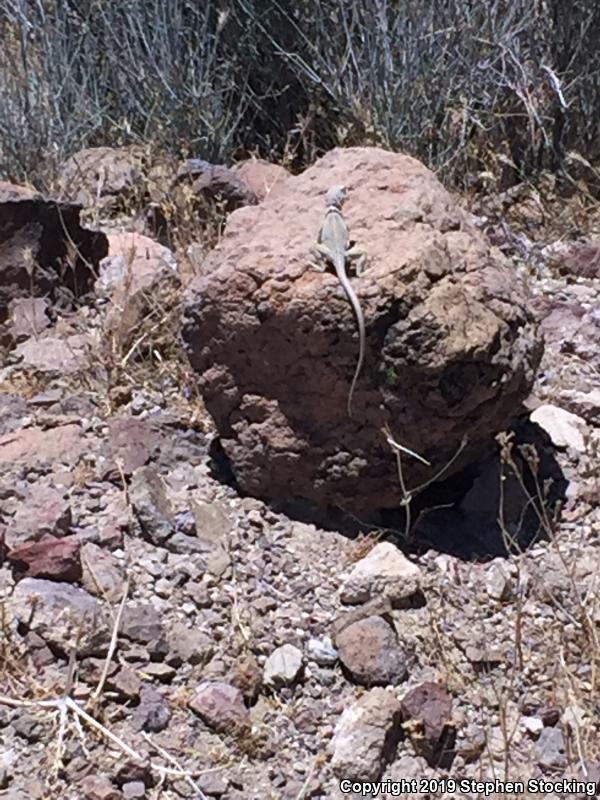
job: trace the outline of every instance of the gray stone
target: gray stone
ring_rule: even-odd
[[[69,584],[34,578],[25,578],[17,584],[8,604],[10,610],[16,619],[46,642],[68,652],[75,645],[81,654],[88,655],[103,652],[109,640],[110,627],[101,608],[95,599],[82,589]]]
[[[565,768],[566,764],[566,746],[561,729],[557,727],[545,727],[542,731],[536,743],[537,764],[543,769]]]
[[[153,544],[159,545],[164,544],[175,531],[175,512],[167,494],[166,488],[160,475],[151,467],[141,467],[133,473],[129,490],[129,496],[134,510],[143,532]]]
[[[329,636],[325,636],[321,638],[312,638],[307,641],[307,650],[309,657],[319,665],[324,667],[334,665],[338,659],[338,653],[333,644]]]
[[[401,733],[401,715],[399,702],[391,691],[380,688],[374,688],[365,693],[357,702],[344,710],[337,724],[331,746],[333,751],[331,764],[334,771],[339,777],[354,780],[377,780],[387,759],[391,756],[395,744]]]
[[[345,603],[364,603],[373,598],[385,595],[393,602],[402,601],[414,594],[419,587],[421,574],[420,568],[407,559],[396,546],[388,542],[382,542],[373,547],[367,556],[360,560],[345,579],[341,589],[341,600]]]
[[[290,644],[286,644],[273,651],[266,661],[264,669],[264,683],[269,686],[291,685],[299,677],[303,664],[302,652],[296,647]]]
[[[83,545],[80,552],[82,567],[82,583],[85,589],[92,595],[105,598],[112,602],[119,602],[123,595],[125,583],[123,570],[115,556],[106,550],[90,542]]]

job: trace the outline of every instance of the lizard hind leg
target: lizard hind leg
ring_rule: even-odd
[[[322,245],[318,243],[311,248],[311,254],[316,261],[310,261],[309,264],[312,269],[321,272],[326,272],[330,258],[329,251]]]
[[[345,255],[348,260],[354,263],[354,268],[357,276],[359,277],[365,274],[369,269],[367,256],[365,252],[354,247],[352,247],[346,251]]]

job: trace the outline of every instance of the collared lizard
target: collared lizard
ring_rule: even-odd
[[[347,263],[357,259],[356,273],[359,277],[364,272],[365,254],[354,247],[350,247],[349,232],[341,210],[346,197],[346,189],[342,186],[332,186],[326,194],[326,214],[313,250],[315,256],[326,261],[334,267],[338,279],[353,309],[356,319],[359,335],[359,352],[357,364],[349,392],[347,404],[348,415],[352,417],[352,400],[358,378],[364,361],[365,349],[365,323],[362,308],[348,278]],[[319,271],[325,271],[326,266],[312,266]]]

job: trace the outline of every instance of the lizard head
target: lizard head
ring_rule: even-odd
[[[330,187],[326,194],[325,201],[328,208],[332,206],[338,209],[341,209],[347,195],[347,191],[345,186],[338,185]]]

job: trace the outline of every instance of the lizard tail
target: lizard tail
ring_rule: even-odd
[[[352,418],[352,400],[356,385],[358,379],[363,365],[365,352],[365,327],[362,312],[358,313],[355,306],[354,308],[357,317],[357,321],[359,332],[359,356],[349,392],[347,406],[348,416]]]
[[[347,407],[349,417],[352,417],[352,401],[356,385],[363,365],[365,352],[365,329],[364,316],[358,299],[345,272],[345,262],[343,258],[340,263],[335,264],[337,276],[352,307],[355,315],[359,334],[359,354],[357,363],[348,396]]]

